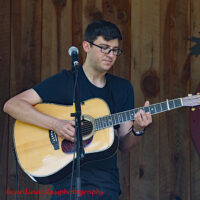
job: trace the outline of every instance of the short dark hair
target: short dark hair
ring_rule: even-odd
[[[122,40],[122,36],[120,31],[118,27],[114,24],[108,21],[102,20],[98,20],[89,24],[86,29],[84,35],[84,40],[89,42],[93,42],[98,38],[96,37],[101,36],[107,41],[115,39]]]

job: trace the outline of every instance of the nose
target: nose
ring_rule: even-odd
[[[107,55],[112,56],[110,57],[115,57],[113,49],[110,49]]]

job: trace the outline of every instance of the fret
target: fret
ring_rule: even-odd
[[[122,121],[122,118],[121,113],[119,113],[117,114],[119,123],[123,122]]]
[[[149,106],[145,106],[147,107],[144,107],[144,111],[146,112],[150,112],[150,110]]]
[[[98,119],[99,129],[102,129],[101,121],[102,120]]]
[[[139,108],[135,108],[137,109],[134,109],[135,115],[139,110]]]
[[[114,125],[116,125],[117,124],[115,119],[115,115],[113,113],[111,116],[113,124]]]
[[[169,102],[167,98],[166,102],[167,104],[167,110],[170,110],[169,106]]]
[[[98,121],[96,118],[94,122],[95,126],[95,130],[99,130],[99,126]]]
[[[151,114],[155,114],[156,112],[154,105],[150,105],[149,108],[150,106],[150,112]]]
[[[110,125],[110,120],[109,115],[105,117],[106,123],[106,127],[109,127]]]
[[[181,101],[181,99],[176,99],[174,100],[175,106],[176,107],[181,107],[182,106]]]
[[[162,111],[160,103],[156,104],[155,105],[155,109],[157,113],[160,113]]]
[[[170,109],[174,109],[175,107],[174,100],[169,100],[169,107]]]
[[[112,117],[110,116],[108,116],[108,124],[109,126],[113,126],[113,124]]]
[[[106,128],[107,127],[106,118],[107,117],[102,117],[103,127]]]
[[[166,102],[162,102],[161,105],[162,111],[167,111],[168,110],[167,103]]]
[[[117,114],[114,115],[115,117],[116,124],[119,124],[119,120]]]
[[[103,123],[103,127],[106,128],[107,126],[107,124],[106,117],[103,117],[102,119]]]
[[[95,119],[94,122],[94,129],[97,130],[99,129],[97,119]]]
[[[123,122],[127,121],[126,120],[126,116],[125,112],[123,112],[121,113]]]
[[[130,116],[129,111],[127,111],[125,112],[127,120],[128,121],[130,121],[131,120]]]
[[[99,131],[101,128],[102,130],[102,126],[100,122],[100,121],[99,117],[98,119],[96,119],[98,126]]]
[[[100,126],[102,129],[104,127],[103,124],[102,118],[99,118]]]
[[[131,120],[134,120],[134,110],[131,110],[129,111],[130,113]]]
[[[110,125],[110,121],[109,114],[106,118],[107,127],[111,126]]]
[[[110,116],[107,116],[106,120],[107,118],[107,125],[108,127],[112,126],[112,121],[109,120],[111,119]]]

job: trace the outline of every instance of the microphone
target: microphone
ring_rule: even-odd
[[[78,48],[74,47],[76,46],[71,46],[68,51],[69,56],[72,58],[72,62],[73,66],[78,66],[79,65],[78,56],[79,51]]]

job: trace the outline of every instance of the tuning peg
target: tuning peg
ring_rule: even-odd
[[[191,111],[195,111],[195,108],[192,108]]]

